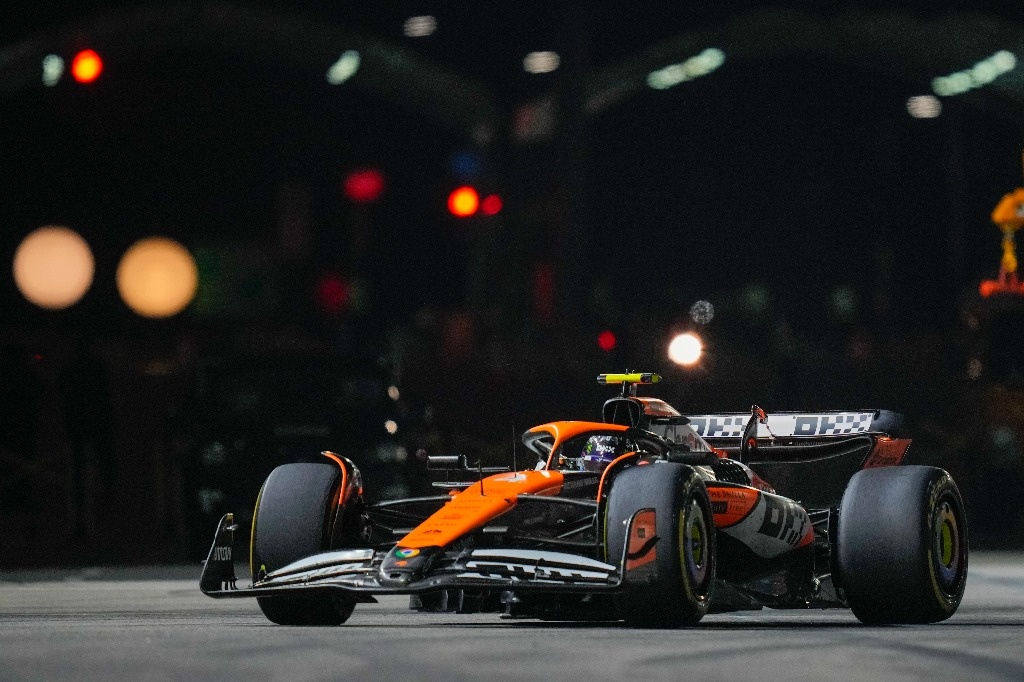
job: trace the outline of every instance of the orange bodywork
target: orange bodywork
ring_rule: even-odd
[[[886,437],[881,437],[876,442],[872,450],[861,467],[863,468],[887,467],[900,465],[911,443],[911,439],[897,439]]]
[[[641,567],[655,561],[657,557],[656,512],[652,510],[644,510],[637,513],[631,528],[626,559],[626,570],[630,571]]]
[[[564,441],[591,432],[625,432],[629,427],[604,422],[564,421],[535,426],[530,433],[549,433],[553,441],[546,469],[507,472],[491,475],[460,490],[451,492],[451,499],[396,544],[404,551],[415,551],[430,547],[444,547],[487,524],[515,507],[519,494],[558,496],[565,480],[562,472],[552,466],[553,459]],[[717,528],[727,528],[743,521],[755,508],[763,491],[752,487],[718,487],[710,484],[708,491],[712,504],[714,523]],[[636,452],[619,455],[605,470],[605,475],[620,461],[637,457]],[[637,530],[638,535],[630,541],[638,552],[647,530]],[[606,482],[602,474],[596,499],[600,500]],[[810,529],[799,544],[804,545],[812,539]],[[642,564],[650,560],[645,551],[643,559],[635,558]]]
[[[736,524],[748,516],[760,498],[760,491],[751,488],[729,487],[712,487],[707,488],[712,505],[714,521],[717,528],[725,528]]]
[[[511,472],[491,475],[452,496],[452,500],[448,502],[400,541],[397,545],[403,548],[444,547],[473,530],[480,527],[515,506],[517,495],[524,494],[557,495],[562,488],[563,476],[559,471],[544,470]]]
[[[341,459],[335,454],[329,451],[325,451],[321,454],[330,459],[336,463],[341,471],[341,483],[339,487],[338,504],[340,506],[344,504],[348,485],[347,476],[348,478],[347,470]]]
[[[475,483],[451,495],[452,499],[401,540],[397,546],[410,549],[434,546],[445,546],[513,508],[519,494],[557,495],[561,490],[564,478],[561,472],[553,468],[549,454],[548,469],[501,473],[483,478],[482,484]],[[564,421],[540,425],[529,431],[549,433],[554,440],[551,453],[555,453],[564,441],[590,431],[625,431],[628,427],[600,422]]]

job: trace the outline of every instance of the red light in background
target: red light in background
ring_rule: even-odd
[[[373,203],[381,198],[384,188],[384,177],[382,172],[376,169],[359,169],[348,173],[345,178],[343,187],[345,195],[349,200],[358,203]]]
[[[451,214],[457,217],[468,217],[476,213],[480,203],[478,192],[472,187],[464,186],[455,189],[450,194],[448,198],[448,208]]]
[[[321,277],[315,286],[315,297],[317,305],[323,312],[336,315],[348,308],[351,296],[351,287],[347,280],[336,274],[330,273]]]
[[[71,67],[71,72],[74,79],[80,83],[91,83],[97,79],[103,69],[103,62],[99,55],[94,50],[88,49],[77,53],[73,59]]]
[[[597,342],[599,347],[602,351],[609,352],[615,348],[617,344],[617,340],[615,334],[609,330],[604,330],[598,335]]]
[[[485,215],[492,216],[497,214],[503,209],[503,203],[501,197],[496,194],[490,194],[482,200],[480,208]]]

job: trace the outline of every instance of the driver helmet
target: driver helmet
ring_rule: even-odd
[[[618,456],[626,452],[626,443],[623,437],[611,435],[595,435],[588,438],[581,457],[584,470],[597,472],[601,471]]]

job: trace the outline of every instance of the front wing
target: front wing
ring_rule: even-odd
[[[622,588],[627,547],[617,566],[576,554],[543,550],[513,549],[470,549],[447,553],[439,567],[427,572],[421,579],[399,586],[381,584],[380,567],[387,552],[370,549],[350,549],[330,551],[304,558],[271,572],[244,588],[238,588],[233,559],[234,525],[232,513],[221,519],[200,580],[202,593],[214,598],[255,597],[280,595],[302,591],[328,591],[346,596],[357,602],[374,602],[375,594],[414,594],[453,588],[461,589],[572,592],[586,593],[616,591]],[[635,516],[629,520],[629,533],[635,520]]]

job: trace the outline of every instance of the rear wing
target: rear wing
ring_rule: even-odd
[[[768,412],[764,421],[758,420],[757,441],[754,449],[748,451],[745,461],[761,477],[770,483],[778,493],[798,501],[809,509],[824,509],[838,504],[851,475],[864,468],[902,465],[911,442],[904,432],[904,415],[887,410],[860,410],[855,411],[797,412]],[[744,430],[752,415],[748,412],[688,415],[689,425],[712,446],[732,457],[742,457]]]
[[[898,438],[903,436],[904,418],[902,414],[887,410],[872,410],[809,412],[769,412],[765,421],[758,424],[757,437],[762,438],[813,438],[873,433]],[[739,441],[743,436],[744,429],[751,417],[750,411],[742,413],[737,412],[694,415],[686,415],[690,426],[703,438],[710,442]]]

